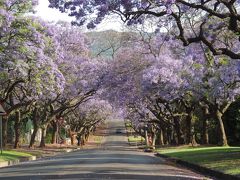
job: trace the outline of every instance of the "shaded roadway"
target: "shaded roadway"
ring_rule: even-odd
[[[81,150],[45,159],[24,163],[17,165],[0,169],[0,179],[28,180],[29,179],[90,179],[88,180],[97,179],[141,179],[154,180],[161,179],[172,180],[203,179],[207,179],[202,176],[186,169],[177,167],[167,163],[163,159],[156,157],[152,154],[146,153],[139,151],[133,146],[129,146],[127,142],[127,138],[124,132],[123,122],[119,121],[109,121],[104,140],[101,146],[93,148]]]

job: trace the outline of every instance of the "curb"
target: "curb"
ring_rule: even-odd
[[[160,157],[166,159],[166,160],[174,163],[177,164],[181,165],[195,171],[203,174],[208,176],[220,179],[235,180],[240,180],[240,177],[239,177],[232,175],[226,174],[222,172],[210,169],[202,166],[187,162],[187,161],[182,160],[170,157],[169,156],[158,153],[156,153],[155,156]]]
[[[45,157],[38,156],[40,157],[36,156],[31,156],[29,157],[24,157],[14,160],[7,161],[1,162],[0,163],[0,168],[10,166],[16,165],[23,162],[34,161],[39,159],[43,159]],[[76,149],[66,149],[60,154],[72,152],[79,150],[78,148]],[[52,155],[54,156],[50,156],[53,157],[58,155]]]
[[[35,156],[32,156],[28,157],[23,157],[19,159],[13,160],[8,161],[0,162],[0,168],[8,166],[16,165],[22,162],[33,161],[37,159],[37,157]]]

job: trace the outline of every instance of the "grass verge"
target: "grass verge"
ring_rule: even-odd
[[[103,137],[101,136],[94,136],[93,139],[97,144],[101,144]]]
[[[227,174],[236,175],[240,175],[240,147],[187,147],[183,146],[185,147],[164,148],[163,148],[156,150],[161,154],[176,158],[205,167],[215,170],[220,171]]]
[[[3,152],[2,156],[0,153],[0,162],[8,161],[12,160],[16,160],[24,157],[30,157],[33,155],[26,153],[14,151],[3,151]]]
[[[145,139],[140,136],[129,136],[128,138],[128,142],[138,142],[136,143],[140,142],[138,143],[145,141],[143,140]]]

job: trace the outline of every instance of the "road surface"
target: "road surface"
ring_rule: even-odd
[[[134,179],[138,180],[142,179],[151,180],[156,180],[161,179],[172,180],[203,179],[207,179],[202,176],[184,168],[175,167],[170,164],[167,164],[163,159],[156,157],[151,153],[146,153],[139,151],[128,145],[126,137],[124,133],[119,133],[119,129],[124,129],[122,122],[110,121],[108,127],[104,142],[100,147],[91,149],[85,149],[50,158],[24,163],[17,165],[0,169],[0,179],[8,180],[9,179],[19,180],[42,179],[58,179],[62,180],[67,179],[87,179],[91,180],[110,179]]]

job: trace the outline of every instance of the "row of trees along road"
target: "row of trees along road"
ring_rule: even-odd
[[[123,64],[118,67],[133,68],[124,72],[133,72],[131,79],[127,79],[126,73],[120,73],[120,78],[114,79],[124,81],[127,85],[130,80],[129,86],[124,86],[125,95],[130,94],[130,91],[137,90],[131,93],[136,98],[131,101],[127,98],[127,109],[129,116],[134,122],[147,121],[151,124],[152,129],[158,129],[164,137],[165,143],[169,143],[170,139],[178,144],[187,143],[194,140],[196,131],[193,127],[193,122],[199,122],[195,119],[204,119],[202,123],[203,131],[202,138],[204,143],[208,143],[207,132],[210,119],[217,119],[220,138],[219,143],[222,145],[228,145],[223,119],[225,113],[238,96],[238,69],[240,56],[239,49],[239,23],[240,19],[239,12],[239,0],[224,1],[212,0],[195,0],[191,1],[179,0],[156,0],[150,1],[146,0],[142,1],[131,0],[127,1],[96,0],[90,1],[70,1],[64,2],[60,0],[49,0],[50,6],[77,18],[73,23],[80,26],[86,23],[88,28],[93,28],[104,20],[108,15],[115,14],[119,15],[121,19],[129,25],[142,24],[146,21],[155,21],[160,31],[164,29],[169,33],[168,37],[164,39],[164,35],[160,35],[161,38],[154,42],[150,41],[146,47],[129,51],[126,48],[121,55],[127,58],[120,58]],[[167,41],[168,45],[160,54],[155,54],[152,48],[156,45],[163,50],[162,42]],[[145,61],[138,61],[143,58],[148,60],[149,65],[145,66],[141,66]],[[140,57],[146,50],[150,50],[150,56],[148,51],[146,57]],[[85,18],[94,14],[96,18],[90,19]],[[133,64],[129,65],[130,58],[135,60]],[[153,125],[149,122],[157,122],[157,126]],[[189,46],[181,51],[182,46]],[[134,63],[139,64],[133,69]],[[139,77],[135,72],[139,71]],[[137,87],[142,87],[142,91]],[[144,95],[140,96],[141,91]],[[185,132],[183,137],[183,129]]]
[[[52,127],[52,143],[56,143],[56,133],[57,129],[56,125],[63,119],[64,126],[70,126],[69,131],[79,136],[84,141],[90,132],[98,125],[105,120],[111,111],[111,107],[108,102],[100,99],[97,94],[98,90],[101,89],[101,80],[105,73],[104,68],[104,64],[100,63],[96,60],[90,59],[85,36],[78,29],[65,24],[49,24],[35,17],[27,16],[38,2],[26,0],[19,1],[17,0],[4,0],[0,2],[0,100],[7,112],[8,116],[4,117],[3,124],[3,135],[4,145],[6,146],[8,140],[13,138],[7,135],[14,131],[14,148],[20,147],[20,138],[23,132],[21,131],[29,118],[32,122],[33,126],[33,130],[29,147],[33,147],[38,129],[42,129],[42,134],[40,146],[44,148],[47,131]],[[14,122],[14,129],[8,128],[9,121]],[[72,128],[73,124],[79,123],[79,128]],[[89,108],[83,108],[79,106],[81,105]]]
[[[180,48],[180,42],[167,33],[160,33],[156,34],[145,34],[137,42],[135,38],[131,48],[125,47],[120,48],[110,65],[108,76],[111,85],[106,94],[112,102],[115,102],[117,106],[121,107],[126,119],[130,120],[133,128],[144,137],[144,128],[147,123],[147,128],[152,137],[154,147],[156,140],[160,145],[169,144],[191,144],[196,145],[197,143],[210,144],[228,145],[228,140],[226,132],[225,124],[229,124],[229,112],[236,108],[236,103],[239,103],[239,62],[224,56],[212,56],[211,53],[200,44],[195,44],[191,45],[186,48]],[[234,113],[234,122],[239,125],[238,119],[238,114]],[[239,133],[237,133],[235,140],[235,144],[239,142]],[[234,127],[228,135],[238,132]]]
[[[156,32],[148,34],[143,31],[123,33],[119,36],[113,33],[106,37],[106,43],[98,53],[91,54],[88,47],[89,43],[77,27],[73,27],[63,23],[49,24],[35,17],[26,16],[33,8],[36,2],[25,0],[5,0],[0,3],[0,91],[0,100],[9,115],[4,118],[4,144],[6,144],[8,132],[8,121],[14,122],[15,148],[19,147],[20,143],[21,127],[25,124],[27,119],[31,119],[34,127],[29,147],[34,145],[36,133],[39,128],[43,131],[40,146],[45,146],[46,135],[50,126],[52,130],[52,144],[56,141],[57,124],[64,119],[63,126],[67,127],[70,137],[77,135],[79,144],[83,144],[91,131],[111,114],[113,105],[126,118],[131,121],[132,127],[140,134],[144,136],[144,130],[145,124],[152,137],[154,146],[156,141],[160,144],[218,144],[222,145],[235,144],[239,143],[239,52],[238,1],[150,1],[69,1],[65,2],[58,0],[50,1],[50,5],[77,18],[73,25],[87,24],[87,28],[93,28],[103,20],[109,14],[116,13],[130,26],[142,24],[149,19],[156,24]],[[108,56],[103,56],[104,52],[108,52]],[[95,16],[90,15],[95,12]]]

